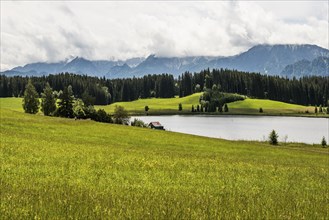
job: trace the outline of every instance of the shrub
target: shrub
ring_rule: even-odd
[[[178,107],[179,111],[182,111],[182,104],[180,102]]]
[[[95,107],[91,105],[87,106],[85,104],[83,109],[85,114],[86,119],[87,118],[91,118],[90,119],[94,120],[96,119],[97,113],[95,109],[93,108]]]
[[[74,117],[75,117],[79,119],[84,119],[86,118],[86,114],[84,110],[84,104],[82,100],[81,99],[77,99],[73,104],[73,111]]]
[[[117,124],[123,124],[128,125],[129,121],[129,119],[128,112],[123,108],[125,107],[119,106],[115,106],[114,115],[113,114],[114,120],[114,122]]]
[[[279,137],[275,130],[272,130],[269,136],[269,143],[272,145],[277,145],[278,143],[278,137]]]
[[[259,108],[259,113],[263,113],[263,109],[261,108]]]
[[[131,122],[131,126],[140,127],[146,127],[144,128],[148,127],[147,124],[142,121],[142,120],[136,118]]]
[[[224,107],[224,112],[228,112],[229,110],[227,104],[225,104]]]
[[[97,112],[96,116],[95,121],[108,123],[112,123],[113,121],[111,116],[107,113],[106,112],[104,109],[99,109]]]

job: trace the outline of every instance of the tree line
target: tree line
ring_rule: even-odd
[[[41,110],[45,116],[51,116],[68,118],[83,119],[89,119],[94,120],[100,122],[122,124],[129,124],[129,120],[128,113],[122,106],[116,106],[113,116],[107,113],[104,109],[100,109],[96,110],[93,105],[84,102],[80,99],[76,99],[73,95],[72,85],[66,86],[57,98],[53,90],[47,82],[41,94],[41,103],[36,89],[30,79],[27,84],[24,92],[23,101],[22,105],[25,113],[36,114],[40,109],[40,103],[41,105]]]
[[[207,69],[197,73],[192,74],[188,72],[181,75],[178,80],[180,86],[179,95],[184,96],[189,95],[195,92],[204,91],[212,88],[215,84],[221,92],[232,93],[236,93],[250,97],[263,99],[267,99],[302,105],[317,105],[328,106],[329,94],[329,76],[313,76],[289,79],[283,77],[262,75],[258,73],[248,73],[235,70],[221,69],[215,69],[211,70]]]
[[[82,99],[85,103],[99,105],[105,105],[116,102],[125,101],[131,101],[140,98],[148,98],[152,97],[169,98],[176,96],[184,97],[196,92],[206,91],[216,85],[219,91],[227,93],[236,93],[256,98],[267,99],[305,105],[318,105],[327,106],[329,98],[329,77],[314,76],[290,79],[277,76],[272,76],[262,75],[258,73],[248,73],[235,70],[221,69],[208,69],[195,73],[185,72],[176,79],[171,74],[152,75],[148,75],[138,78],[110,79],[67,73],[37,77],[30,77],[14,76],[10,77],[3,75],[0,76],[0,97],[22,97],[29,78],[33,83],[40,97],[47,82],[51,86],[56,93],[61,93],[67,87],[71,85],[74,97]]]

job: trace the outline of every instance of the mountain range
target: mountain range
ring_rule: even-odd
[[[242,53],[234,56],[226,56],[228,57],[218,56],[168,57],[159,57],[155,55],[151,55],[146,58],[139,57],[126,60],[113,61],[103,60],[88,60],[82,57],[76,57],[73,59],[54,63],[40,62],[28,64],[5,71],[0,73],[7,75],[38,76],[66,72],[111,78],[124,78],[136,76],[137,77],[149,74],[169,73],[177,76],[186,71],[195,72],[208,68],[226,68],[249,72],[258,72],[262,74],[273,75],[277,75],[289,77],[297,77],[315,75],[328,76],[329,64],[329,50],[318,46],[309,44],[299,45],[285,44],[287,45],[257,45]]]

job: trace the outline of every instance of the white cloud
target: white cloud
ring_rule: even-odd
[[[153,54],[160,56],[226,55],[233,55],[243,51],[254,45],[261,43],[275,44],[280,43],[300,43],[316,44],[323,47],[328,48],[328,1],[292,1],[268,2],[252,1],[187,2],[183,1],[157,2],[129,2],[79,1],[63,2],[49,1],[45,2],[37,1],[6,1],[1,3],[1,69],[6,69],[32,62],[43,61],[52,62],[62,60],[71,55],[81,56],[91,59],[122,59]]]

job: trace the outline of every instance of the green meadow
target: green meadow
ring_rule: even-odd
[[[118,102],[104,106],[95,106],[96,109],[103,109],[110,113],[114,113],[115,106],[118,105],[122,106],[132,115],[136,115],[145,114],[145,106],[149,107],[148,114],[152,115],[163,114],[192,114],[191,109],[193,104],[195,108],[199,103],[199,98],[202,93],[197,93],[181,98],[177,97],[173,98],[154,98],[140,99],[129,102]],[[261,99],[256,99],[246,98],[245,100],[228,103],[229,111],[228,113],[209,113],[212,114],[225,114],[268,115],[282,115],[305,116],[313,116],[328,117],[328,115],[323,113],[314,114],[314,106],[305,106],[286,103],[277,101]],[[1,108],[9,108],[18,111],[23,112],[22,105],[22,98],[0,98],[0,104]],[[181,102],[184,111],[178,111],[178,106]],[[263,108],[263,113],[259,113],[259,108]],[[200,112],[195,114],[210,114],[208,113]],[[306,110],[310,113],[305,114]]]
[[[196,93],[189,96],[184,97],[180,98],[179,97],[171,98],[153,98],[139,99],[134,101],[128,102],[117,102],[107,106],[98,106],[95,108],[102,108],[108,112],[113,113],[116,105],[122,106],[131,113],[145,113],[145,106],[149,107],[149,114],[156,113],[178,113],[178,107],[179,103],[181,103],[184,111],[191,111],[192,104],[196,107],[199,103],[199,99],[202,93]]]
[[[191,108],[193,104],[195,109],[199,103],[199,99],[202,93],[196,93],[182,98],[177,97],[173,98],[155,98],[139,99],[134,101],[128,102],[117,102],[110,105],[104,106],[96,106],[96,108],[101,108],[105,109],[108,113],[113,113],[116,105],[122,106],[131,114],[145,114],[145,106],[148,106],[149,108],[148,114],[191,114]],[[219,114],[236,114],[259,115],[291,115],[312,116],[316,116],[314,113],[314,106],[305,106],[292,104],[276,101],[261,99],[254,99],[248,98],[242,101],[237,101],[232,103],[228,103],[229,111],[228,113],[216,113]],[[180,113],[178,110],[178,106],[181,102],[183,109]],[[326,114],[320,114],[319,112],[318,116],[326,117]],[[259,113],[259,108],[263,108],[263,113]],[[195,114],[210,114],[208,113],[192,113]],[[308,114],[304,113],[308,110]],[[209,113],[212,114],[217,114],[215,113]]]
[[[296,144],[292,143],[273,147],[267,143],[261,142],[229,141],[155,130],[94,122],[89,120],[77,120],[26,114],[20,109],[9,99],[0,99],[1,144],[0,149],[0,219],[329,219],[329,168],[329,150],[316,145]]]

